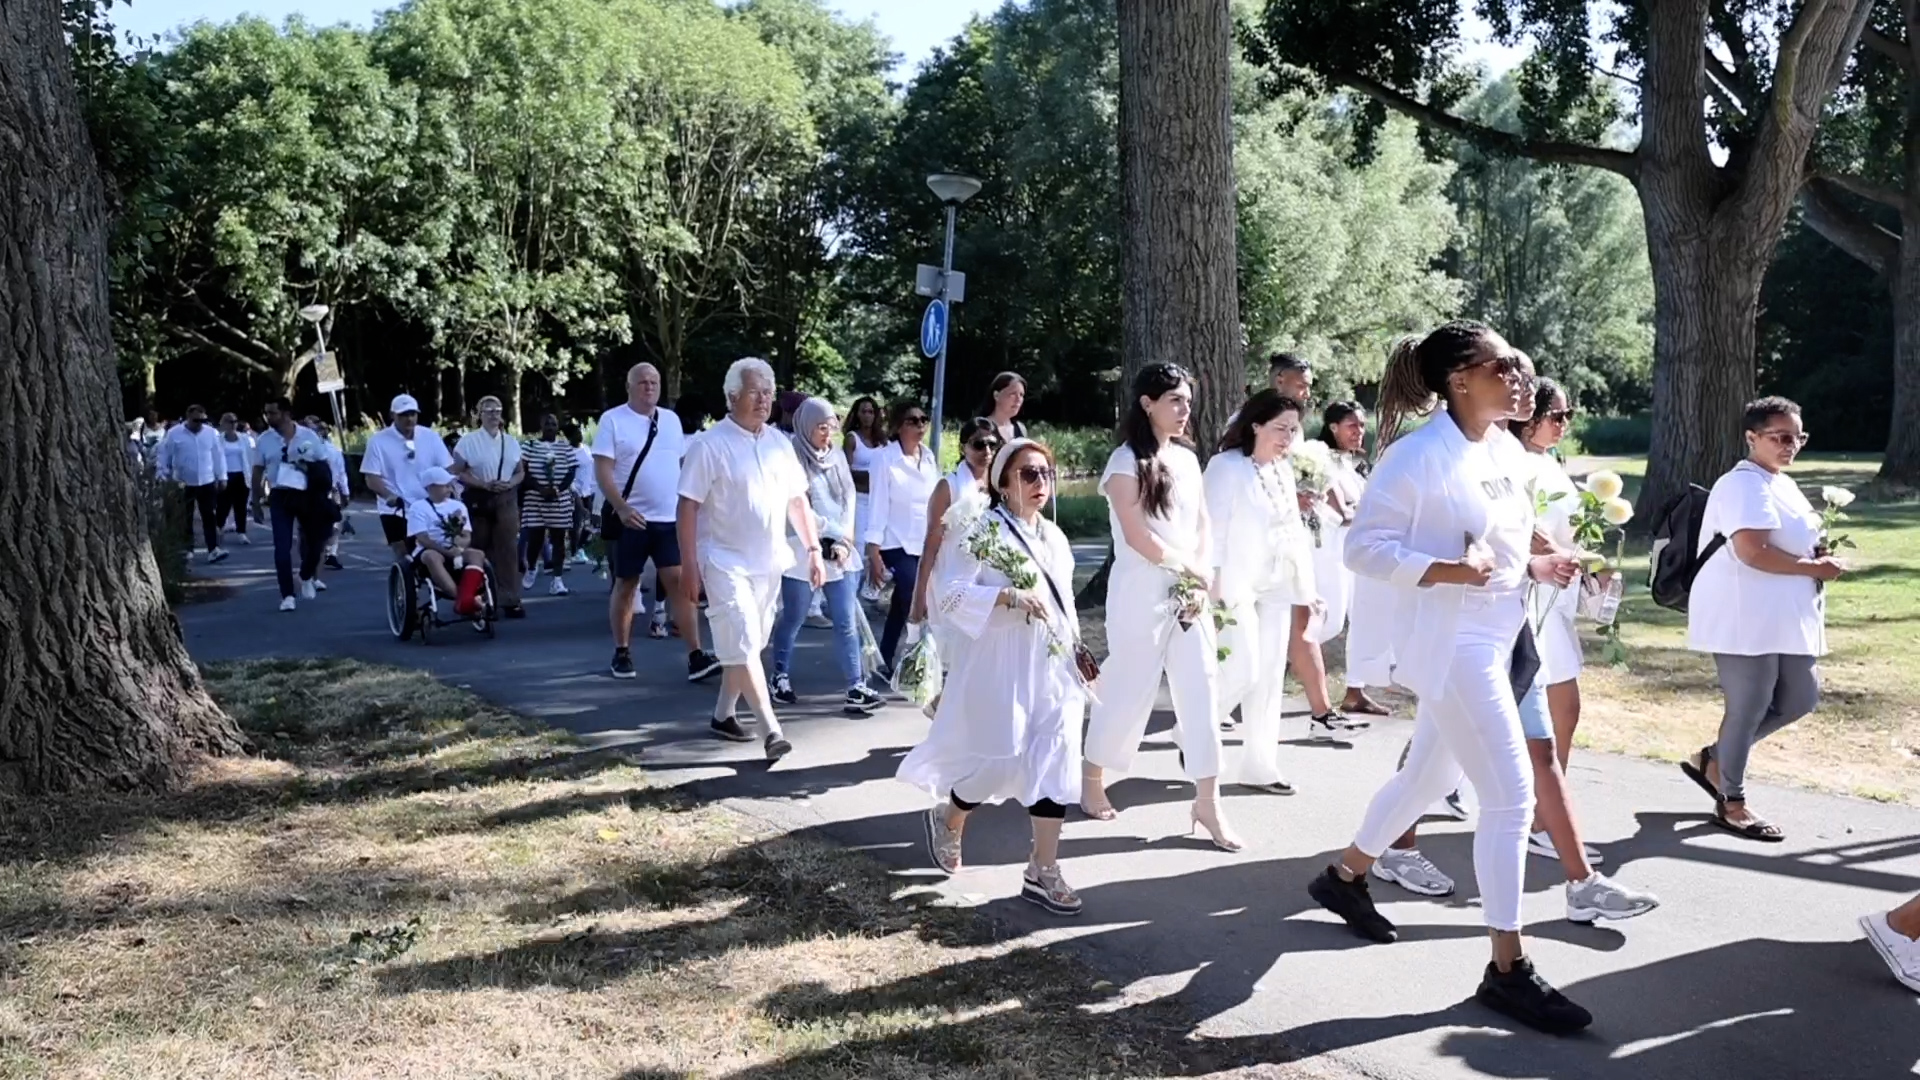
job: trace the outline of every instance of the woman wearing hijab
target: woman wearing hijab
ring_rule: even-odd
[[[791,437],[794,452],[807,476],[807,500],[820,540],[825,570],[822,592],[846,686],[843,710],[850,715],[867,715],[882,704],[880,697],[865,686],[861,664],[861,644],[856,622],[855,487],[846,456],[835,444],[836,417],[832,406],[820,398],[807,398],[795,407]],[[789,667],[796,641],[814,595],[804,560],[804,541],[790,528],[788,537],[796,552],[796,566],[784,572],[781,584],[780,612],[771,634],[774,673],[770,693],[775,701],[786,706],[799,700],[790,680]]]

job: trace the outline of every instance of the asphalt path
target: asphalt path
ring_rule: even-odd
[[[1306,898],[1306,884],[1350,838],[1367,800],[1392,769],[1411,725],[1391,720],[1345,744],[1307,742],[1302,719],[1288,721],[1282,761],[1301,794],[1282,798],[1230,790],[1223,805],[1248,848],[1231,855],[1187,835],[1186,805],[1164,714],[1156,716],[1137,774],[1113,786],[1118,821],[1068,820],[1062,869],[1086,902],[1080,919],[1060,921],[1016,900],[1028,837],[1023,813],[1011,805],[982,811],[968,826],[965,871],[948,881],[931,872],[919,838],[923,796],[891,778],[899,760],[926,730],[919,710],[898,705],[861,720],[838,715],[839,680],[823,631],[803,630],[794,670],[802,705],[782,712],[795,753],[770,768],[756,746],[713,742],[704,732],[715,686],[687,684],[682,643],[635,637],[636,681],[610,679],[604,580],[572,567],[570,597],[548,597],[545,580],[527,595],[528,619],[502,624],[497,641],[451,627],[427,645],[396,642],[385,627],[385,549],[376,523],[358,513],[359,536],[345,543],[346,571],[325,574],[331,591],[282,615],[263,531],[224,564],[195,570],[234,585],[229,599],[184,607],[180,623],[197,660],[335,654],[429,670],[442,679],[579,734],[590,747],[637,747],[655,776],[794,832],[813,832],[871,854],[897,875],[902,893],[932,890],[943,903],[977,907],[1013,937],[1071,948],[1122,989],[1113,1009],[1176,994],[1203,1020],[1198,1035],[1255,1049],[1280,1041],[1356,1073],[1387,1078],[1517,1077],[1724,1080],[1905,1077],[1920,1074],[1920,1000],[1893,982],[1854,921],[1920,890],[1920,810],[1764,785],[1753,803],[1789,833],[1786,844],[1760,846],[1711,828],[1704,798],[1672,765],[1577,752],[1571,778],[1588,840],[1604,852],[1606,872],[1661,896],[1664,907],[1640,919],[1585,928],[1565,921],[1557,864],[1530,857],[1524,915],[1538,969],[1598,1017],[1586,1035],[1559,1040],[1516,1029],[1471,1001],[1487,952],[1472,881],[1470,824],[1423,824],[1423,850],[1461,882],[1460,896],[1431,902],[1376,882],[1375,894],[1403,934],[1395,946],[1366,946]]]

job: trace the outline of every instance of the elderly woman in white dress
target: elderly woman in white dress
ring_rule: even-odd
[[[1293,606],[1318,607],[1311,539],[1299,511],[1293,469],[1287,456],[1302,434],[1302,405],[1271,389],[1256,393],[1237,414],[1205,470],[1206,503],[1213,530],[1212,562],[1220,596],[1234,621],[1221,638],[1228,653],[1222,663],[1218,706],[1222,720],[1237,705],[1244,723],[1242,748],[1227,764],[1224,781],[1280,795],[1295,791],[1279,770],[1277,753]]]
[[[1074,561],[1069,541],[1041,512],[1052,492],[1055,477],[1051,452],[1042,444],[1018,438],[1006,444],[993,458],[989,506],[971,494],[952,508],[931,592],[946,626],[970,639],[957,654],[926,740],[907,755],[896,775],[941,800],[927,814],[925,824],[932,860],[949,875],[961,869],[962,838],[968,815],[981,804],[1013,800],[1028,808],[1034,843],[1023,881],[1022,897],[1058,915],[1078,914],[1082,902],[1061,876],[1057,854],[1066,805],[1080,800],[1080,739],[1087,698],[1072,656],[1079,629],[1070,587]]]

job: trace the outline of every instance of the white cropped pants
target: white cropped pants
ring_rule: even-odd
[[[1472,783],[1480,806],[1474,841],[1474,864],[1486,925],[1495,930],[1518,931],[1527,831],[1533,804],[1532,774],[1509,674],[1512,650],[1525,616],[1520,594],[1469,598],[1469,603],[1484,602],[1484,606],[1462,611],[1453,647],[1455,658],[1441,695],[1421,698],[1416,714],[1416,728],[1406,763],[1373,798],[1354,843],[1367,856],[1377,858],[1436,801],[1456,789],[1463,774]]]
[[[1232,651],[1221,665],[1219,716],[1223,721],[1236,705],[1241,709],[1243,743],[1227,766],[1222,782],[1264,786],[1283,780],[1278,761],[1278,745],[1283,709],[1284,686],[1293,613],[1292,596],[1285,590],[1272,590],[1233,607],[1236,624],[1227,631]]]
[[[1185,757],[1185,777],[1198,781],[1220,775],[1221,741],[1217,725],[1218,705],[1216,639],[1211,614],[1203,614],[1186,631],[1161,610],[1167,599],[1171,577],[1156,569],[1123,582],[1117,574],[1109,587],[1107,613],[1108,651],[1097,686],[1099,701],[1093,705],[1084,747],[1085,761],[1104,770],[1129,773],[1155,703],[1163,674],[1169,684],[1176,721],[1175,740]]]

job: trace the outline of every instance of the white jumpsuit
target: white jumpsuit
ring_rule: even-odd
[[[1101,478],[1100,491],[1109,495],[1110,523],[1115,555],[1107,590],[1106,621],[1108,648],[1086,738],[1086,762],[1105,770],[1129,772],[1152,712],[1163,674],[1169,684],[1176,721],[1175,737],[1185,756],[1185,775],[1194,781],[1214,777],[1220,773],[1221,745],[1218,728],[1216,637],[1211,615],[1205,612],[1186,629],[1180,627],[1170,597],[1175,577],[1127,546],[1107,485],[1115,475],[1136,476],[1135,455],[1123,445],[1114,451]],[[1212,561],[1204,548],[1204,477],[1193,451],[1170,442],[1157,455],[1171,475],[1171,501],[1164,515],[1147,517],[1148,527],[1161,543],[1197,568]]]

